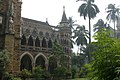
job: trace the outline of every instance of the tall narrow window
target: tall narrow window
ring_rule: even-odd
[[[52,43],[51,38],[48,42],[48,48],[52,48]]]
[[[21,41],[21,45],[26,45],[26,38],[23,34]]]
[[[40,41],[38,37],[37,37],[35,41],[35,47],[40,47]]]
[[[28,40],[28,46],[33,46],[33,39],[31,35]]]
[[[45,38],[43,38],[42,43],[42,47],[44,48],[48,47],[47,46]]]

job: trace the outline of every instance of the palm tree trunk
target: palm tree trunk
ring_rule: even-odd
[[[89,16],[89,45],[91,42],[91,18]]]
[[[89,45],[91,42],[91,19],[89,15]],[[88,58],[88,62],[90,62],[90,48],[89,46]]]
[[[78,45],[77,55],[79,55],[79,47]]]
[[[115,19],[114,22],[114,37],[116,37],[115,25]]]

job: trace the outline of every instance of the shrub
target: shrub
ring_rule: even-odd
[[[20,78],[12,78],[12,80],[23,80]]]
[[[67,71],[68,71],[66,67],[57,67],[54,72],[55,79],[56,78],[61,79],[62,78],[66,78]],[[67,76],[68,76],[68,75],[67,74]]]
[[[50,77],[50,73],[46,70],[41,68],[42,67],[38,66],[34,68],[33,71],[33,77],[36,78],[42,78],[46,79]]]
[[[72,78],[75,78],[77,72],[78,71],[74,68],[71,69]]]
[[[30,78],[32,74],[31,72],[26,69],[23,69],[21,72],[21,76],[23,79],[24,80],[27,78]]]

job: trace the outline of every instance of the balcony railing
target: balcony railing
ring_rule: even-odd
[[[30,51],[52,51],[52,48],[50,48],[38,47],[31,46],[21,45],[20,48],[21,50]]]

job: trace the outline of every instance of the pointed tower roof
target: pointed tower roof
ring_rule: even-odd
[[[65,6],[63,6],[63,13],[61,21],[61,23],[64,22],[68,22],[65,11]]]
[[[46,18],[46,24],[48,24],[49,26],[48,19],[49,18]]]

